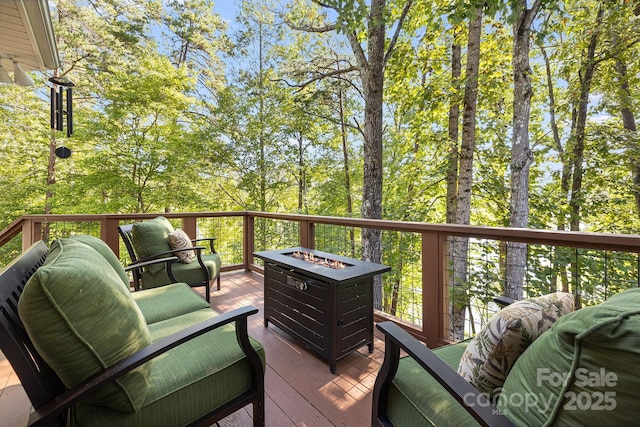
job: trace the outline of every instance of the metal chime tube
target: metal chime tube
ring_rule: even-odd
[[[66,114],[67,112],[67,137],[71,136],[73,132],[73,123],[72,100],[72,91],[71,87],[70,87],[66,89],[67,95],[66,108],[67,106]]]
[[[50,121],[51,129],[56,129],[56,125],[55,121],[56,117],[56,94],[57,92],[56,87],[51,87],[50,92]]]
[[[63,108],[63,88],[58,88],[56,99],[56,110],[57,108],[56,115],[56,130],[61,131],[63,130],[63,123],[64,118],[63,117],[64,113]]]

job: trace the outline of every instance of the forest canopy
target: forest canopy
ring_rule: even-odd
[[[168,212],[250,210],[344,216],[381,217],[385,219],[627,233],[638,233],[640,209],[640,154],[635,122],[639,106],[640,58],[638,4],[632,1],[421,1],[395,0],[363,2],[328,0],[271,0],[237,1],[237,18],[229,23],[216,14],[212,0],[57,0],[50,3],[62,66],[55,73],[74,82],[74,133],[70,138],[49,128],[49,75],[34,74],[35,88],[0,85],[2,227],[24,214]],[[73,150],[70,159],[57,159],[53,151],[62,144]],[[376,182],[378,148],[380,152],[379,188]]]

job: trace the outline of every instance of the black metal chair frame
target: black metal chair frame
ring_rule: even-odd
[[[129,255],[131,262],[130,266],[137,265],[137,267],[131,269],[133,277],[134,290],[138,290],[141,288],[142,276],[142,268],[140,263],[152,261],[169,256],[173,256],[172,261],[166,262],[166,268],[168,276],[173,283],[177,282],[173,274],[171,266],[174,262],[178,262],[178,258],[174,254],[185,250],[183,249],[178,249],[162,252],[149,257],[138,258],[134,248],[132,232],[133,228],[133,224],[126,224],[118,227],[118,231],[124,243]],[[196,258],[203,272],[205,278],[202,282],[186,283],[191,287],[196,287],[205,286],[205,300],[210,303],[210,286],[212,279],[216,279],[217,285],[217,290],[220,290],[220,271],[215,278],[211,278],[208,269],[204,263],[202,256],[203,251],[206,250],[206,246],[195,246],[191,249],[196,252]],[[192,244],[203,241],[208,241],[211,253],[217,253],[214,244],[215,238],[200,238],[198,239],[191,239]]]
[[[29,418],[28,426],[66,426],[70,408],[96,390],[114,381],[144,363],[196,337],[230,323],[234,323],[238,342],[251,366],[253,381],[253,385],[251,389],[220,407],[211,411],[192,423],[191,426],[209,426],[251,403],[253,407],[253,426],[264,426],[264,371],[261,360],[249,341],[247,317],[258,312],[256,308],[248,306],[229,311],[190,327],[158,341],[107,368],[71,389],[67,389],[56,374],[41,357],[30,340],[18,315],[17,308],[18,301],[28,280],[44,262],[48,249],[44,242],[39,241],[11,263],[0,274],[0,349],[8,360],[16,373],[34,409]]]
[[[393,427],[392,423],[387,416],[388,393],[398,368],[401,351],[403,351],[423,368],[468,412],[472,415],[480,425],[490,427],[511,427],[515,425],[495,407],[484,394],[480,393],[425,345],[412,336],[406,331],[391,321],[387,321],[376,324],[377,328],[385,335],[385,353],[384,360],[374,384],[373,394],[371,426]],[[502,307],[507,306],[515,301],[505,297],[498,297],[493,300]],[[478,404],[471,406],[465,402],[474,402]]]

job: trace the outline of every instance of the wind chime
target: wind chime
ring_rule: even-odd
[[[52,130],[63,131],[64,129],[65,115],[66,117],[67,137],[71,136],[73,132],[72,91],[74,83],[67,79],[62,77],[52,77],[48,79],[53,85],[51,88],[50,120]],[[63,159],[71,156],[71,150],[63,144],[55,149],[56,156]],[[66,97],[66,106],[65,104]]]

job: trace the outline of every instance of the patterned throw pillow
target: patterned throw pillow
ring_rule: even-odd
[[[168,235],[169,242],[171,249],[185,249],[190,248],[193,246],[189,237],[182,229],[177,229]],[[192,257],[196,257],[194,251],[190,250],[186,250],[175,253],[181,263],[188,264],[192,262]]]
[[[554,293],[539,297],[518,301],[506,307],[496,314],[469,343],[460,361],[458,373],[480,392],[488,393],[492,398],[498,396],[510,370],[518,358],[536,338],[551,327],[558,318],[574,310],[574,296],[569,293]]]

